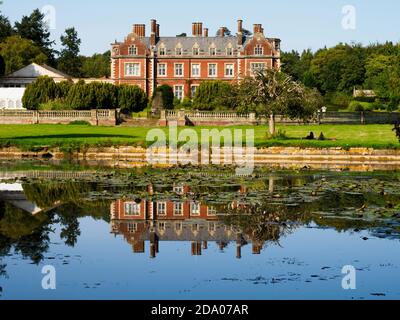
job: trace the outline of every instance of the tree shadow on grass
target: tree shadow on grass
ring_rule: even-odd
[[[43,139],[69,139],[90,138],[122,138],[129,139],[138,138],[137,136],[129,135],[107,134],[55,134],[53,135],[45,135],[25,136],[9,137],[8,140],[22,140]]]

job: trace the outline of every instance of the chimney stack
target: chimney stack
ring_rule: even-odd
[[[239,20],[237,21],[238,23],[238,29],[237,33],[238,45],[241,46],[242,46],[244,42],[243,31],[243,20]]]
[[[157,24],[156,37],[159,38],[160,36],[160,24]]]
[[[157,21],[154,19],[152,19],[151,22],[151,28],[150,43],[153,47],[154,46],[156,45],[157,35]]]
[[[201,37],[203,34],[203,23],[199,22],[194,22],[192,25],[192,35],[196,37]]]
[[[263,29],[261,24],[254,24],[254,34],[259,33],[263,33]]]
[[[220,37],[224,37],[225,36],[226,28],[227,27],[220,27],[219,32],[218,33]]]
[[[208,37],[209,35],[209,29],[208,28],[204,28],[204,37]]]
[[[135,24],[133,27],[133,34],[134,32],[137,36],[141,37],[145,37],[145,25],[143,24]]]

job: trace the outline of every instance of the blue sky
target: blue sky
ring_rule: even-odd
[[[236,32],[236,19],[242,18],[246,28],[251,30],[254,23],[262,23],[267,36],[282,38],[282,49],[287,50],[301,50],[309,48],[314,50],[324,46],[332,46],[340,42],[360,42],[364,44],[389,40],[397,43],[400,39],[400,20],[398,16],[400,5],[399,0],[348,0],[344,1],[334,0],[321,1],[313,0],[298,1],[292,0],[248,0],[244,1],[230,0],[203,0],[199,1],[175,0],[155,0],[151,1],[119,0],[108,1],[98,0],[3,0],[0,6],[2,13],[10,18],[12,22],[21,19],[22,15],[30,14],[33,9],[50,5],[55,8],[55,28],[52,32],[52,37],[58,42],[61,33],[68,27],[72,26],[76,27],[82,40],[81,52],[86,55],[109,50],[109,44],[116,39],[121,40],[130,32],[133,23],[146,23],[146,31],[149,32],[149,21],[153,18],[157,19],[161,26],[161,35],[172,36],[184,32],[190,34],[192,21],[203,21],[213,35],[220,26],[226,26]],[[342,8],[347,5],[352,5],[356,11],[356,29],[344,29],[342,25],[343,15]]]

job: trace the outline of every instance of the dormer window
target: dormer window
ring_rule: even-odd
[[[263,51],[264,51],[262,46],[261,45],[257,45],[254,49],[254,54],[257,55],[263,55]]]
[[[161,46],[159,49],[159,55],[161,56],[165,56],[166,54],[166,50],[164,46]]]
[[[228,56],[232,56],[233,54],[233,48],[232,47],[228,47],[226,50],[227,57]]]
[[[193,55],[197,56],[198,54],[199,56],[199,48],[197,47],[193,47]]]
[[[211,56],[215,56],[217,52],[216,53],[216,48],[215,47],[211,47],[210,50],[210,54]]]
[[[137,49],[135,45],[133,45],[129,47],[128,52],[129,55],[137,55]]]
[[[181,56],[182,54],[182,48],[181,47],[177,47],[175,50],[177,56]]]

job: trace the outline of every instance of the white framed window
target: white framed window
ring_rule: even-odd
[[[193,47],[192,54],[196,56],[200,54],[200,51],[198,47]]]
[[[158,69],[157,73],[159,77],[160,76],[165,77],[167,74],[167,69],[166,64],[158,64],[157,71]]]
[[[160,215],[166,215],[167,213],[167,204],[164,202],[158,202],[157,205],[157,214]]]
[[[177,99],[182,100],[183,100],[184,96],[184,87],[181,85],[177,85],[175,86],[174,87],[174,95]],[[183,187],[181,187],[182,189],[183,191]],[[184,191],[180,192],[183,193],[183,192]]]
[[[182,194],[184,193],[184,189],[183,185],[177,185],[173,187],[173,192],[174,192],[178,194]],[[178,85],[177,87],[179,87]]]
[[[159,49],[159,55],[161,56],[165,56],[166,55],[166,51],[165,47],[161,46]]]
[[[136,232],[138,228],[137,223],[129,223],[127,227],[127,231],[130,233],[134,233]]]
[[[192,64],[191,67],[191,73],[192,77],[200,77],[200,64]]]
[[[264,51],[262,46],[260,45],[256,45],[256,47],[254,49],[254,54],[257,55],[263,55],[263,51]]]
[[[226,53],[228,56],[232,56],[233,54],[233,48],[231,47],[227,47],[226,52]]]
[[[175,50],[175,52],[177,56],[181,56],[182,54],[182,48],[181,47],[177,47]]]
[[[125,63],[125,76],[140,76],[140,63]]]
[[[182,216],[183,214],[183,203],[181,202],[175,202],[174,205],[174,215],[177,216]]]
[[[265,63],[252,63],[251,66],[251,70],[252,72],[261,71],[265,70]]]
[[[209,206],[208,208],[207,215],[210,216],[216,216],[217,214],[216,208],[212,206]]]
[[[128,216],[140,216],[140,204],[138,204],[134,202],[127,202],[129,203],[125,203],[125,215]]]
[[[191,205],[191,214],[194,216],[199,216],[200,214],[200,203],[194,202],[192,202]]]
[[[135,45],[131,45],[128,50],[128,54],[131,55],[137,55],[137,47]]]
[[[183,74],[184,70],[183,68],[183,64],[179,63],[177,63],[174,65],[175,75],[177,77],[181,77],[185,74]]]
[[[193,99],[195,96],[198,89],[199,85],[192,85],[191,88],[191,98]]]
[[[211,64],[208,64],[208,76],[211,77],[217,77],[217,64],[213,63],[209,63]]]
[[[217,52],[215,47],[210,47],[209,51],[211,56],[214,56],[218,53]]]
[[[234,77],[234,64],[225,64],[225,77]]]
[[[200,231],[200,225],[196,223],[192,225],[192,230],[193,232],[197,232]]]

